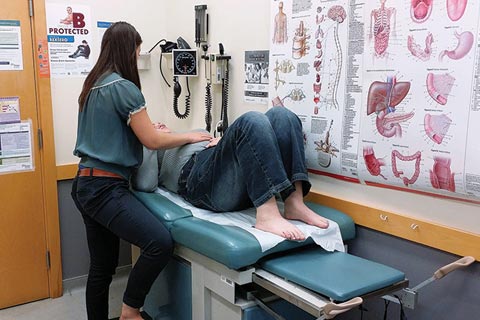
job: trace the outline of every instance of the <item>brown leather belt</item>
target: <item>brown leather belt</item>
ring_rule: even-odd
[[[87,176],[104,177],[108,177],[124,179],[121,175],[111,172],[95,168],[83,168],[78,170],[78,176]]]

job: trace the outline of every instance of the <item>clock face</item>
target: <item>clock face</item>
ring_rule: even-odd
[[[183,50],[173,50],[174,75],[197,76],[197,57],[195,49],[191,50],[187,50],[181,49]]]

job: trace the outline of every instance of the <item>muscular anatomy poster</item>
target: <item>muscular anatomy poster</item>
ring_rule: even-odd
[[[476,141],[480,134],[480,47],[478,43],[480,1],[465,0],[419,1],[355,1],[271,0],[270,97],[272,105],[282,104],[297,113],[303,122],[308,167],[313,172],[368,184],[411,190],[480,201],[480,144]]]

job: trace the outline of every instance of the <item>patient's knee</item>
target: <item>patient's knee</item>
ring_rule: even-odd
[[[268,124],[269,124],[268,118],[263,113],[256,111],[250,111],[246,113],[245,113],[238,118],[238,124],[243,128],[260,128],[264,127]]]
[[[289,123],[293,125],[300,125],[301,127],[301,122],[297,115],[286,107],[273,107],[267,111],[267,116],[274,122],[284,122],[285,124]]]

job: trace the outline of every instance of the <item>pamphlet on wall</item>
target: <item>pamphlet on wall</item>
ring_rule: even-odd
[[[46,3],[47,23],[47,34],[50,57],[50,72],[52,78],[59,78],[85,76],[89,73],[92,67],[91,54],[92,46],[90,6],[69,3],[65,4],[59,3]]]
[[[20,114],[19,97],[0,97],[0,124],[16,123],[20,122]]]
[[[32,143],[32,125],[30,120],[18,123],[4,124],[0,124],[0,174],[34,170]]]
[[[0,71],[5,70],[23,70],[23,64],[21,32],[20,21],[16,20],[0,20]]]
[[[244,101],[248,103],[268,104],[268,84],[269,50],[264,50],[262,51],[245,51],[245,72]]]

